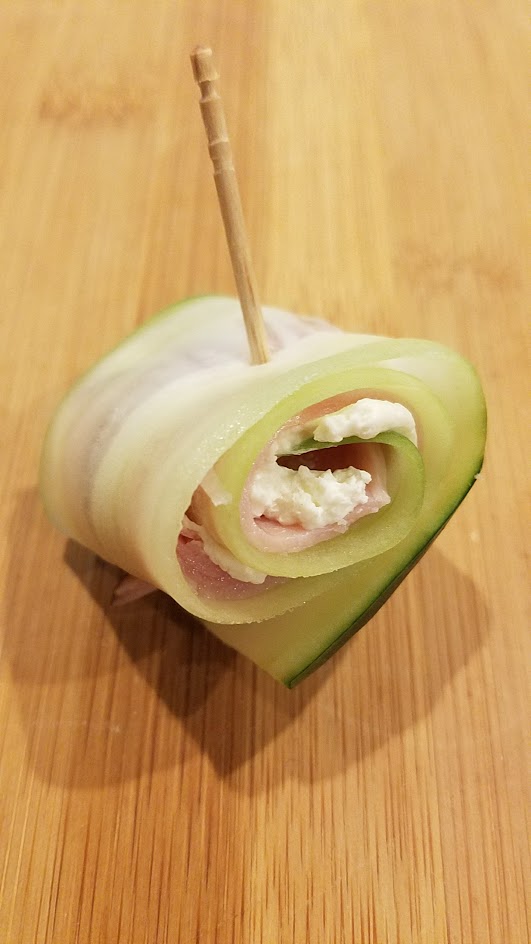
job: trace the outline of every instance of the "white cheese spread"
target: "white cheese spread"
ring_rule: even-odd
[[[417,445],[417,437],[414,417],[408,409],[399,403],[376,399],[364,398],[334,413],[328,414],[319,419],[313,431],[313,438],[319,442],[339,443],[345,438],[353,436],[363,439],[371,439],[383,432],[395,431],[401,434]]]
[[[308,530],[322,528],[341,521],[355,508],[367,503],[366,486],[372,479],[368,472],[351,467],[334,471],[314,471],[302,465],[296,470],[279,466],[275,460],[256,473],[251,488],[251,504],[253,516],[257,518],[262,516],[277,521],[282,525],[299,525]]]

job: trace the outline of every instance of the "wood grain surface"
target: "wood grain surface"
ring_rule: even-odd
[[[529,531],[526,331],[529,299],[526,129],[528,24],[524,0],[203,0],[1,0],[0,5],[0,251],[2,673],[0,696],[0,941],[4,944],[431,944],[524,944],[527,940],[529,858],[526,819],[528,683],[526,541]],[[224,647],[161,595],[118,612],[108,609],[117,572],[54,531],[43,514],[36,488],[41,441],[53,407],[75,376],[150,314],[187,294],[234,291],[188,53],[198,41],[215,47],[261,298],[295,311],[320,313],[343,327],[441,340],[472,359],[482,375],[489,404],[490,436],[485,472],[440,539],[374,620],[322,669],[291,693]]]

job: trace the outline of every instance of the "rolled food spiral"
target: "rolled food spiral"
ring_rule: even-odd
[[[141,588],[159,587],[222,638],[286,684],[292,685],[322,662],[378,609],[460,503],[482,465],[486,426],[484,398],[475,370],[463,358],[436,342],[401,340],[342,332],[323,321],[265,307],[264,316],[272,357],[268,363],[250,367],[239,305],[235,299],[214,296],[188,300],[155,317],[89,370],[65,397],[52,420],[44,446],[41,465],[41,491],[48,514],[62,531],[136,578]]]

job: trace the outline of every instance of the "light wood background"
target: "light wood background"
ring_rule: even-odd
[[[0,99],[1,539],[3,653],[0,702],[0,941],[5,944],[525,944],[526,934],[526,569],[526,356],[526,106],[527,6],[520,0],[224,0],[0,0]],[[188,56],[197,41],[215,45],[262,299],[297,311],[321,313],[343,327],[441,340],[469,356],[483,375],[490,411],[490,440],[485,473],[436,545],[376,618],[325,667],[291,694],[206,634],[162,596],[117,613],[107,609],[117,573],[56,533],[43,515],[36,489],[39,450],[51,410],[75,376],[150,314],[185,295],[233,289]]]

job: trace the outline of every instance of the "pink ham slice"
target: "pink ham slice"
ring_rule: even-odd
[[[205,551],[201,537],[195,532],[184,529],[179,536],[177,547],[177,557],[185,578],[196,588],[198,593],[204,597],[212,599],[246,599],[259,595],[265,590],[285,582],[285,578],[267,576],[263,583],[257,584],[241,581],[232,577],[209,558]]]

